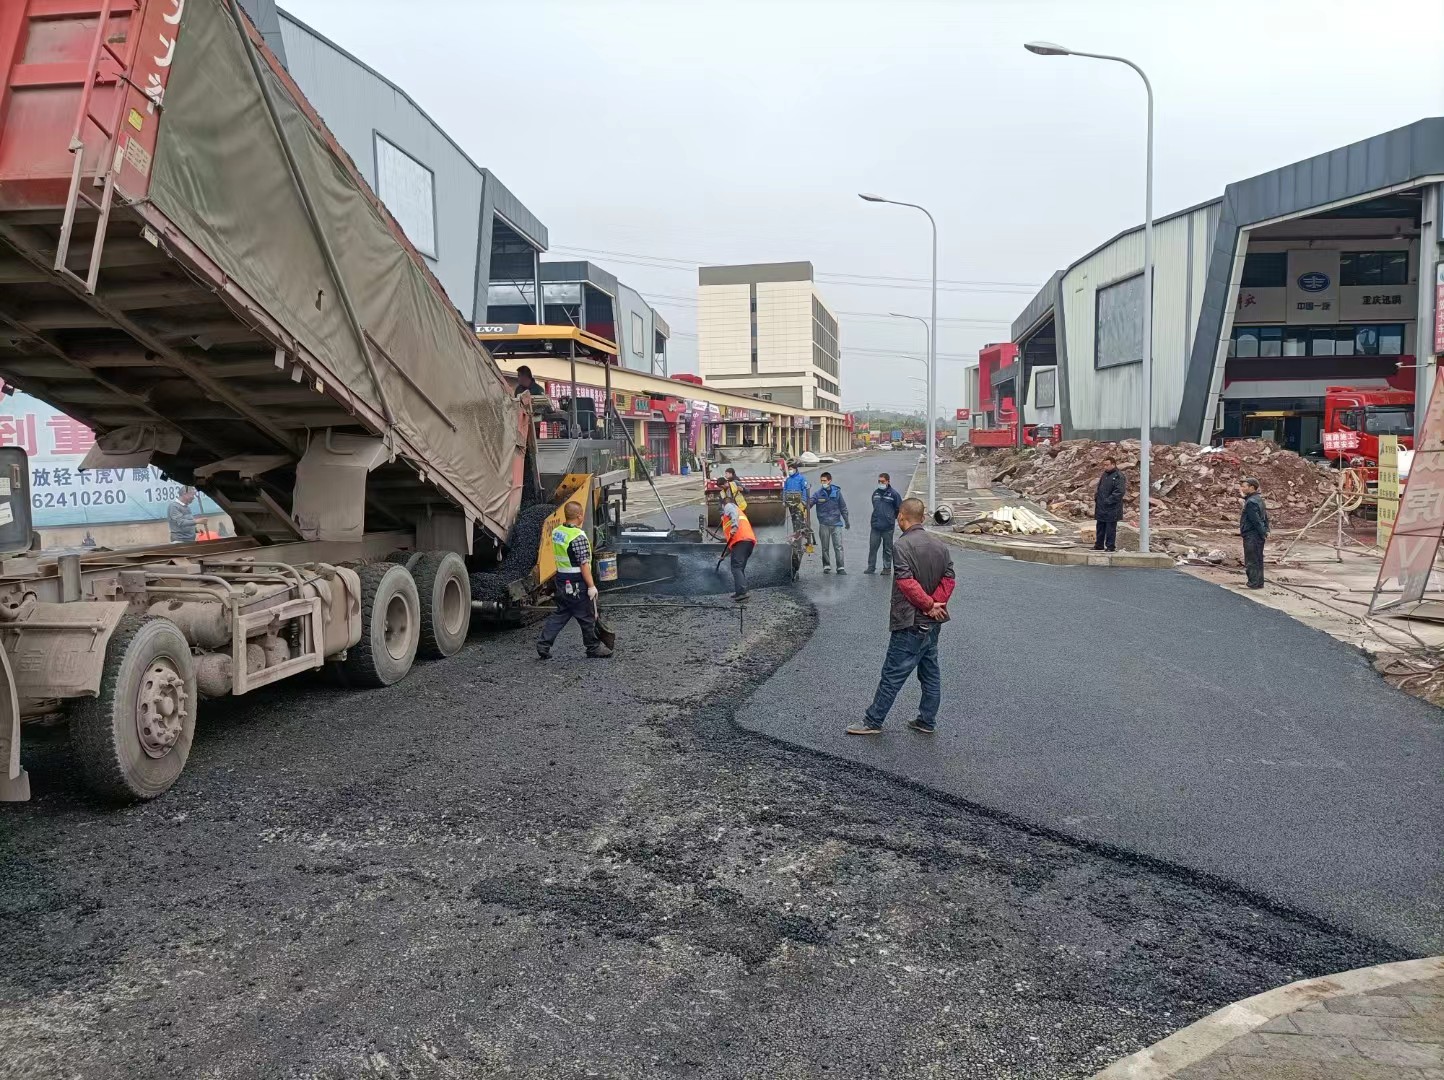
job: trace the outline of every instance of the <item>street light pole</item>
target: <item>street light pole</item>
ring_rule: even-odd
[[[876,194],[860,193],[859,197],[866,201],[878,203],[885,203],[917,209],[928,218],[932,231],[931,266],[931,313],[928,338],[927,437],[926,457],[927,461],[927,495],[928,513],[932,512],[937,506],[936,487],[936,362],[938,233],[935,219],[927,209],[917,204],[889,199]]]
[[[1150,551],[1150,490],[1153,343],[1152,335],[1153,282],[1154,278],[1153,251],[1153,196],[1154,98],[1150,80],[1140,66],[1128,59],[1119,56],[1076,51],[1048,42],[1029,42],[1023,47],[1034,54],[1048,56],[1076,56],[1120,63],[1132,69],[1143,81],[1147,99],[1146,168],[1144,244],[1144,300],[1142,320],[1143,349],[1141,382],[1142,414],[1140,424],[1140,506],[1139,547],[1142,552]]]

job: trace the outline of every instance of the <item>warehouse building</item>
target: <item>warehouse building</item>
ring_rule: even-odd
[[[1408,389],[1432,385],[1434,362],[1444,342],[1436,339],[1436,294],[1444,291],[1439,273],[1440,187],[1444,177],[1444,118],[1430,118],[1228,186],[1222,196],[1155,220],[1154,242],[1152,433],[1157,441],[1210,441],[1239,437],[1268,438],[1300,453],[1320,452],[1326,387],[1338,385]],[[979,392],[985,409],[1008,398],[1021,400],[1025,423],[1061,422],[1064,436],[1113,440],[1137,436],[1141,418],[1143,234],[1142,226],[1123,232],[1053,275],[1011,327],[1017,362],[995,370]],[[1390,423],[1412,427],[1414,410],[1402,410]]]

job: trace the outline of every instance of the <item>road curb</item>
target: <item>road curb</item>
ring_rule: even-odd
[[[1295,982],[1229,1005],[1143,1050],[1116,1062],[1095,1075],[1094,1080],[1165,1080],[1227,1046],[1234,1040],[1283,1015],[1331,998],[1366,993],[1402,983],[1444,976],[1444,955],[1357,969],[1348,972]]]
[[[1141,569],[1172,569],[1175,565],[1174,559],[1166,554],[1133,552],[1099,552],[1088,549],[1049,547],[989,539],[981,536],[939,532],[938,536],[955,545],[992,554],[1003,555],[1019,560],[1056,565],[1075,565]]]

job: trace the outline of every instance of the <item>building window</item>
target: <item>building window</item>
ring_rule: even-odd
[[[1340,253],[1340,285],[1344,287],[1353,286],[1400,286],[1408,284],[1408,251],[1357,251]]]
[[[646,329],[644,320],[640,314],[632,311],[631,316],[632,339],[631,350],[637,356],[643,356],[646,337]]]
[[[1144,281],[1142,273],[1097,290],[1095,301],[1096,328],[1095,337],[1095,369],[1101,369],[1141,362],[1143,353],[1142,328],[1144,293]]]
[[[1404,347],[1404,324],[1380,324],[1376,325],[1346,325],[1330,327],[1236,327],[1230,342],[1229,356],[1243,358],[1287,356],[1349,356],[1353,355],[1390,356],[1402,355]]]
[[[1262,288],[1285,287],[1287,283],[1287,252],[1260,252],[1246,255],[1240,285],[1247,288]]]
[[[437,257],[434,182],[433,172],[376,132],[375,137],[375,158],[378,195],[401,227],[410,242],[423,254],[433,259]]]
[[[1041,409],[1053,408],[1056,404],[1056,369],[1038,371],[1035,377],[1035,407]]]

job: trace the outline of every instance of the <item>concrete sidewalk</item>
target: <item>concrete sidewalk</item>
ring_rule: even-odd
[[[1444,1076],[1444,955],[1431,958],[1387,964],[1290,984],[1229,1006],[1098,1073],[1096,1080],[1327,1080],[1441,1080]]]

